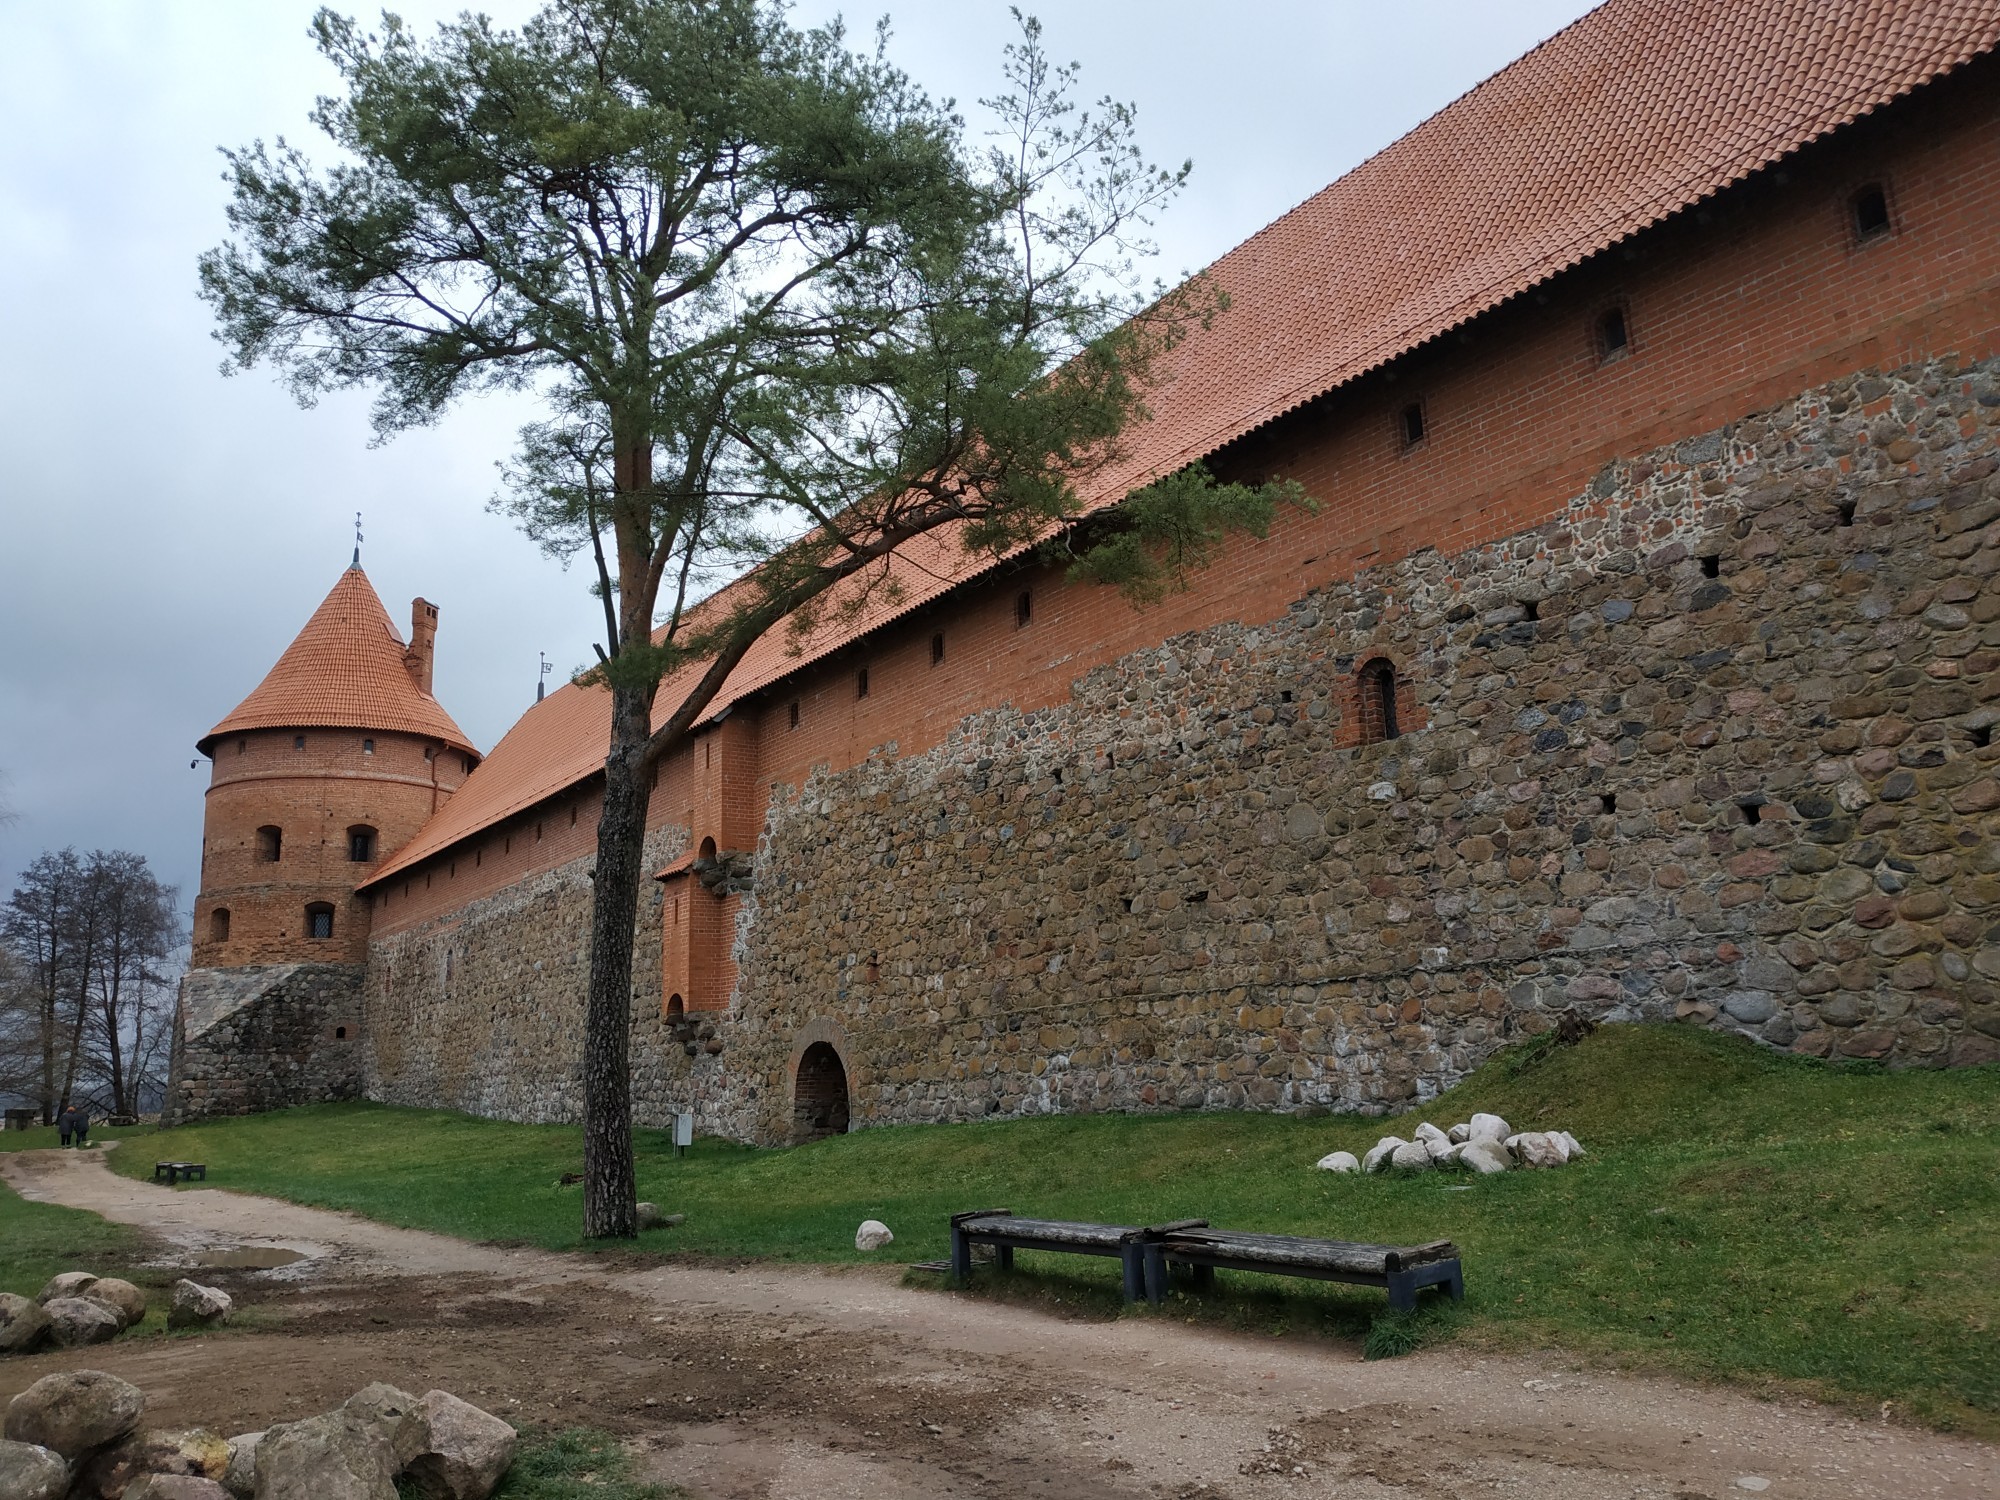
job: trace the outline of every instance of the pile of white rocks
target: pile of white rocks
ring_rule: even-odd
[[[1417,1171],[1457,1167],[1485,1175],[1520,1167],[1556,1167],[1587,1154],[1568,1131],[1513,1132],[1503,1117],[1480,1112],[1444,1131],[1427,1121],[1417,1127],[1411,1140],[1386,1135],[1360,1159],[1346,1151],[1333,1152],[1316,1163],[1318,1169],[1339,1172],[1379,1172],[1393,1169]]]
[[[381,1383],[370,1385],[330,1412],[227,1439],[209,1430],[143,1428],[145,1397],[137,1387],[104,1372],[80,1371],[46,1376],[15,1397],[7,1409],[0,1449],[0,1496],[8,1500],[398,1500],[398,1480],[431,1500],[488,1500],[513,1461],[517,1437],[510,1424],[440,1390],[416,1397]]]
[[[147,1313],[145,1292],[128,1281],[72,1270],[53,1277],[33,1299],[0,1292],[0,1353],[27,1354],[47,1345],[61,1349],[105,1343],[142,1321]],[[171,1327],[207,1327],[228,1321],[232,1300],[222,1291],[184,1280],[176,1284],[167,1323]]]

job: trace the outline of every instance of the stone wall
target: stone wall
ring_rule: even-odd
[[[376,940],[368,969],[365,1086],[368,1097],[397,1104],[454,1108],[497,1117],[536,1122],[574,1121],[582,1116],[581,1033],[587,979],[592,859],[585,857],[468,904],[458,913]],[[632,1063],[635,1117],[643,1124],[662,1125],[679,1109],[698,1109],[704,1131],[721,1131],[726,1124],[715,1106],[719,1014],[697,1015],[669,1023],[661,1014],[659,887],[650,884],[643,892],[634,953]],[[684,833],[670,828],[648,838],[644,869],[656,869],[685,851]]]
[[[356,964],[281,964],[222,969],[192,969],[183,977],[164,1114],[173,1123],[359,1097],[363,966]]]
[[[642,913],[635,995],[634,1088],[644,1119],[693,1103],[704,1130],[777,1141],[791,1130],[791,1076],[808,1041],[828,1040],[844,1059],[858,1124],[1065,1110],[1324,1107],[1379,1112],[1425,1098],[1566,1008],[1610,1019],[1688,1019],[1806,1053],[1938,1065],[2000,1058],[2000,780],[2000,584],[2000,388],[1991,365],[1855,375],[1730,426],[1613,466],[1539,529],[1458,557],[1428,551],[1315,592],[1274,621],[1190,633],[1091,673],[1054,709],[974,714],[937,750],[814,776],[774,801],[737,931],[738,982],[728,1012],[676,1031],[658,1018],[658,910]],[[376,945],[369,979],[369,1093],[528,1119],[574,1118],[588,883],[583,861]],[[1419,726],[1388,742],[1346,749],[1359,670],[1378,657],[1395,664]]]

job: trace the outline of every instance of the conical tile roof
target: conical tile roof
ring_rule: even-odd
[[[433,737],[456,749],[479,753],[436,699],[419,689],[404,665],[405,643],[358,563],[347,570],[256,689],[197,744],[206,755],[218,738],[249,729],[333,727],[408,733]]]

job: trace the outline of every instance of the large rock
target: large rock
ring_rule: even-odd
[[[73,1460],[124,1437],[138,1426],[144,1407],[144,1395],[136,1386],[104,1372],[84,1370],[46,1375],[12,1399],[7,1411],[4,1436],[13,1441],[40,1445]]]
[[[1316,1164],[1316,1169],[1344,1173],[1355,1173],[1361,1171],[1361,1161],[1353,1154],[1346,1151],[1336,1151],[1321,1158]]]
[[[1423,1145],[1430,1155],[1434,1164],[1443,1164],[1450,1160],[1455,1144],[1447,1132],[1426,1121],[1418,1127],[1415,1133],[1415,1143]]]
[[[1448,1129],[1447,1134],[1450,1141],[1455,1144],[1462,1144],[1470,1139],[1470,1123],[1462,1122],[1453,1125]]]
[[[1408,1144],[1399,1137],[1385,1135],[1363,1156],[1363,1171],[1371,1173],[1386,1169],[1393,1154],[1396,1150]]]
[[[1456,1160],[1462,1165],[1481,1175],[1488,1175],[1508,1171],[1512,1165],[1512,1160],[1502,1145],[1492,1140],[1481,1139],[1467,1142],[1459,1148]]]
[[[71,1500],[121,1500],[129,1487],[147,1475],[187,1476],[220,1480],[228,1468],[229,1446],[220,1435],[206,1429],[163,1430],[143,1428],[93,1456],[82,1465]]]
[[[1576,1159],[1587,1154],[1584,1149],[1574,1136],[1565,1131],[1551,1133],[1560,1141],[1564,1148],[1567,1159]]]
[[[45,1311],[38,1302],[15,1294],[0,1292],[0,1353],[29,1353],[47,1338],[49,1320]]]
[[[230,1456],[222,1481],[223,1485],[236,1500],[253,1500],[256,1483],[256,1451],[264,1435],[261,1430],[235,1436],[228,1440]]]
[[[234,1305],[229,1295],[218,1288],[203,1286],[187,1279],[180,1279],[173,1287],[168,1323],[169,1328],[209,1327],[227,1323]]]
[[[62,1500],[70,1484],[69,1468],[61,1455],[44,1446],[0,1439],[0,1496],[10,1500]]]
[[[174,1475],[155,1475],[144,1479],[127,1490],[120,1500],[231,1500],[230,1492],[217,1481],[205,1478]]]
[[[396,1464],[393,1447],[374,1422],[364,1416],[341,1409],[295,1422],[273,1426],[265,1432],[256,1450],[256,1500],[397,1500],[395,1485]]]
[[[402,1425],[395,1443],[395,1456],[405,1482],[413,1485],[429,1500],[487,1500],[511,1465],[517,1443],[516,1431],[508,1423],[444,1391],[427,1391]]]
[[[418,1404],[418,1397],[385,1383],[375,1382],[357,1392],[343,1403],[342,1411],[372,1426],[393,1449],[405,1420]]]
[[[856,1250],[871,1251],[884,1247],[894,1240],[893,1234],[886,1225],[877,1220],[870,1219],[863,1222],[857,1230],[855,1238]]]
[[[63,1272],[50,1279],[37,1295],[37,1301],[44,1304],[56,1298],[82,1296],[98,1279],[92,1272]]]
[[[49,1320],[48,1334],[51,1342],[61,1348],[76,1348],[108,1342],[123,1331],[124,1324],[117,1309],[107,1303],[84,1297],[56,1297],[43,1304],[43,1309]]]
[[[1467,1140],[1482,1140],[1505,1141],[1511,1133],[1510,1128],[1504,1118],[1488,1113],[1475,1113],[1468,1123]]]
[[[1409,1142],[1395,1148],[1389,1158],[1389,1165],[1399,1170],[1429,1170],[1435,1163],[1426,1145],[1416,1142]]]
[[[117,1278],[101,1278],[94,1281],[82,1295],[88,1299],[106,1303],[117,1311],[125,1328],[129,1328],[142,1321],[147,1311],[147,1297],[141,1289],[128,1281]]]
[[[1563,1165],[1566,1159],[1563,1146],[1546,1132],[1525,1132],[1515,1138],[1515,1152],[1522,1164],[1529,1167],[1554,1167]]]

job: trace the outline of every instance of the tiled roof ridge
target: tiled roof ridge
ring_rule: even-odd
[[[478,750],[434,696],[420,689],[403,662],[407,645],[358,562],[348,566],[256,688],[196,744],[205,755],[222,736],[247,730],[341,728],[420,734],[477,756]]]
[[[1437,338],[1971,61],[2000,42],[2000,6],[1989,0],[1607,0],[1492,74],[1205,267],[1231,297],[1230,308],[1175,349],[1124,454],[1094,478],[1080,508],[1086,515]],[[374,879],[382,879],[600,772],[609,720],[603,694],[569,684],[525,712],[466,786]],[[872,602],[801,641],[776,629],[744,658],[708,710],[713,714],[985,573],[998,559],[965,552],[954,534],[927,533],[893,556],[901,597]],[[715,591],[696,608],[712,608],[756,575],[750,571]],[[661,685],[658,712],[678,704],[677,676]],[[1603,71],[1621,63],[1635,68],[1607,89]]]

